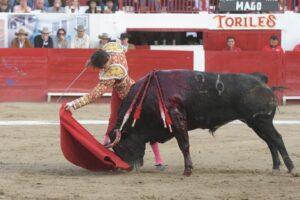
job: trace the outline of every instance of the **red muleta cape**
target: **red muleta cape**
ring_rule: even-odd
[[[65,158],[72,163],[83,168],[93,171],[100,171],[117,169],[117,168],[121,169],[130,170],[130,168],[128,164],[120,159],[115,153],[107,149],[101,144],[84,128],[72,117],[72,113],[64,109],[65,104],[63,104],[60,109],[60,128],[61,136],[60,134],[61,144],[61,149]]]

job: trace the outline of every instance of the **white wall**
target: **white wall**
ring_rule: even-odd
[[[265,14],[246,14],[242,15],[234,14],[223,14],[225,15],[210,14],[203,12],[196,14],[148,14],[139,14],[120,12],[113,14],[74,15],[70,16],[54,14],[43,14],[37,15],[37,18],[46,19],[48,21],[52,21],[62,17],[67,18],[72,18],[76,23],[82,19],[87,18],[89,30],[92,46],[96,46],[98,39],[98,35],[106,32],[111,35],[113,39],[117,39],[122,32],[126,31],[127,28],[150,29],[156,28],[169,29],[199,29],[222,30],[249,30],[253,29],[258,30],[273,30],[275,29],[282,30],[282,45],[285,50],[290,50],[294,47],[296,43],[300,43],[300,14],[293,13],[277,14],[273,15]],[[0,20],[5,20],[4,33],[7,38],[7,25],[8,13],[0,13]],[[237,21],[238,20],[243,20],[239,23],[229,24],[233,21]],[[69,27],[70,32],[74,31],[74,27]],[[43,20],[40,21],[42,27]],[[7,47],[7,42],[4,46]]]

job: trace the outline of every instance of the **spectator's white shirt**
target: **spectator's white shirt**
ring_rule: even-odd
[[[80,9],[81,8],[74,8],[74,12],[73,13],[71,7],[65,7],[65,13],[72,14],[81,14],[82,13]]]
[[[20,5],[16,5],[15,7],[14,5],[13,12],[16,13],[30,13],[32,10],[28,5],[25,9],[25,11]]]
[[[50,7],[48,10],[49,13],[65,13],[65,8],[61,7],[57,8],[59,9],[57,11],[55,7]]]
[[[23,43],[19,41],[19,48],[23,48],[24,46],[25,41],[24,43],[23,41]]]
[[[34,14],[41,13],[45,13],[47,11],[43,10],[37,9],[39,10],[33,10],[30,12]]]
[[[86,33],[82,38],[78,38],[77,34],[74,39],[71,42],[71,48],[89,48],[90,44],[90,40],[88,35]]]

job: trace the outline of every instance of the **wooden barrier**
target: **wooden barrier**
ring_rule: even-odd
[[[62,93],[66,88],[82,70],[86,61],[95,49],[0,49],[0,92],[0,102],[15,101],[47,101],[47,93]],[[184,51],[155,51],[144,49],[130,50],[127,55],[130,76],[136,80],[143,76],[154,69],[160,70],[165,69],[193,69],[193,53]],[[75,93],[85,93],[90,91],[98,82],[98,72],[90,68],[75,83],[68,92]]]
[[[292,101],[300,103],[300,52],[286,52],[284,56],[284,70],[283,85],[287,88],[284,92],[283,97],[283,104],[286,104],[288,100],[289,101],[294,100]]]
[[[279,53],[255,51],[231,52],[217,51],[205,51],[206,71],[211,72],[239,73],[250,73],[259,72],[263,73],[267,75],[269,79],[268,84],[270,86],[274,86],[283,85],[283,76],[284,64],[283,60],[284,58],[283,54]],[[281,92],[276,92],[277,97],[280,104],[282,103],[282,99],[283,93]]]
[[[261,72],[266,74],[269,78],[269,86],[277,85],[281,85],[283,82],[283,69],[284,71],[283,60],[284,58],[282,54],[278,53],[266,52],[258,51],[260,52],[254,51],[233,52],[221,51],[205,51],[205,62],[206,66],[205,70],[208,72],[215,72],[238,73],[246,73]]]
[[[0,49],[0,102],[15,101],[47,101],[47,93],[62,93],[64,90],[80,72],[86,61],[94,49]],[[296,52],[286,52],[285,54],[256,51],[244,51],[237,53],[233,52],[215,51],[205,51],[205,71],[212,72],[244,73],[263,72],[269,76],[269,85],[272,86],[280,85],[289,88],[282,93],[277,93],[280,100],[284,97],[287,101],[291,99],[290,97],[300,96],[300,53]],[[127,53],[127,58],[129,66],[129,74],[136,80],[147,74],[154,69],[193,69],[193,52],[171,51],[154,51],[147,49],[137,49],[131,50]],[[89,92],[98,82],[98,73],[90,67],[84,74],[74,85],[68,92],[83,93]]]

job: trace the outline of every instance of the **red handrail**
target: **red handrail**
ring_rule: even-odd
[[[206,11],[215,13],[219,13],[219,0],[119,0],[119,9],[126,12],[145,13],[193,13],[197,12]],[[300,0],[279,0],[278,4],[279,8],[279,12],[289,11],[293,11],[297,12],[299,9]]]

